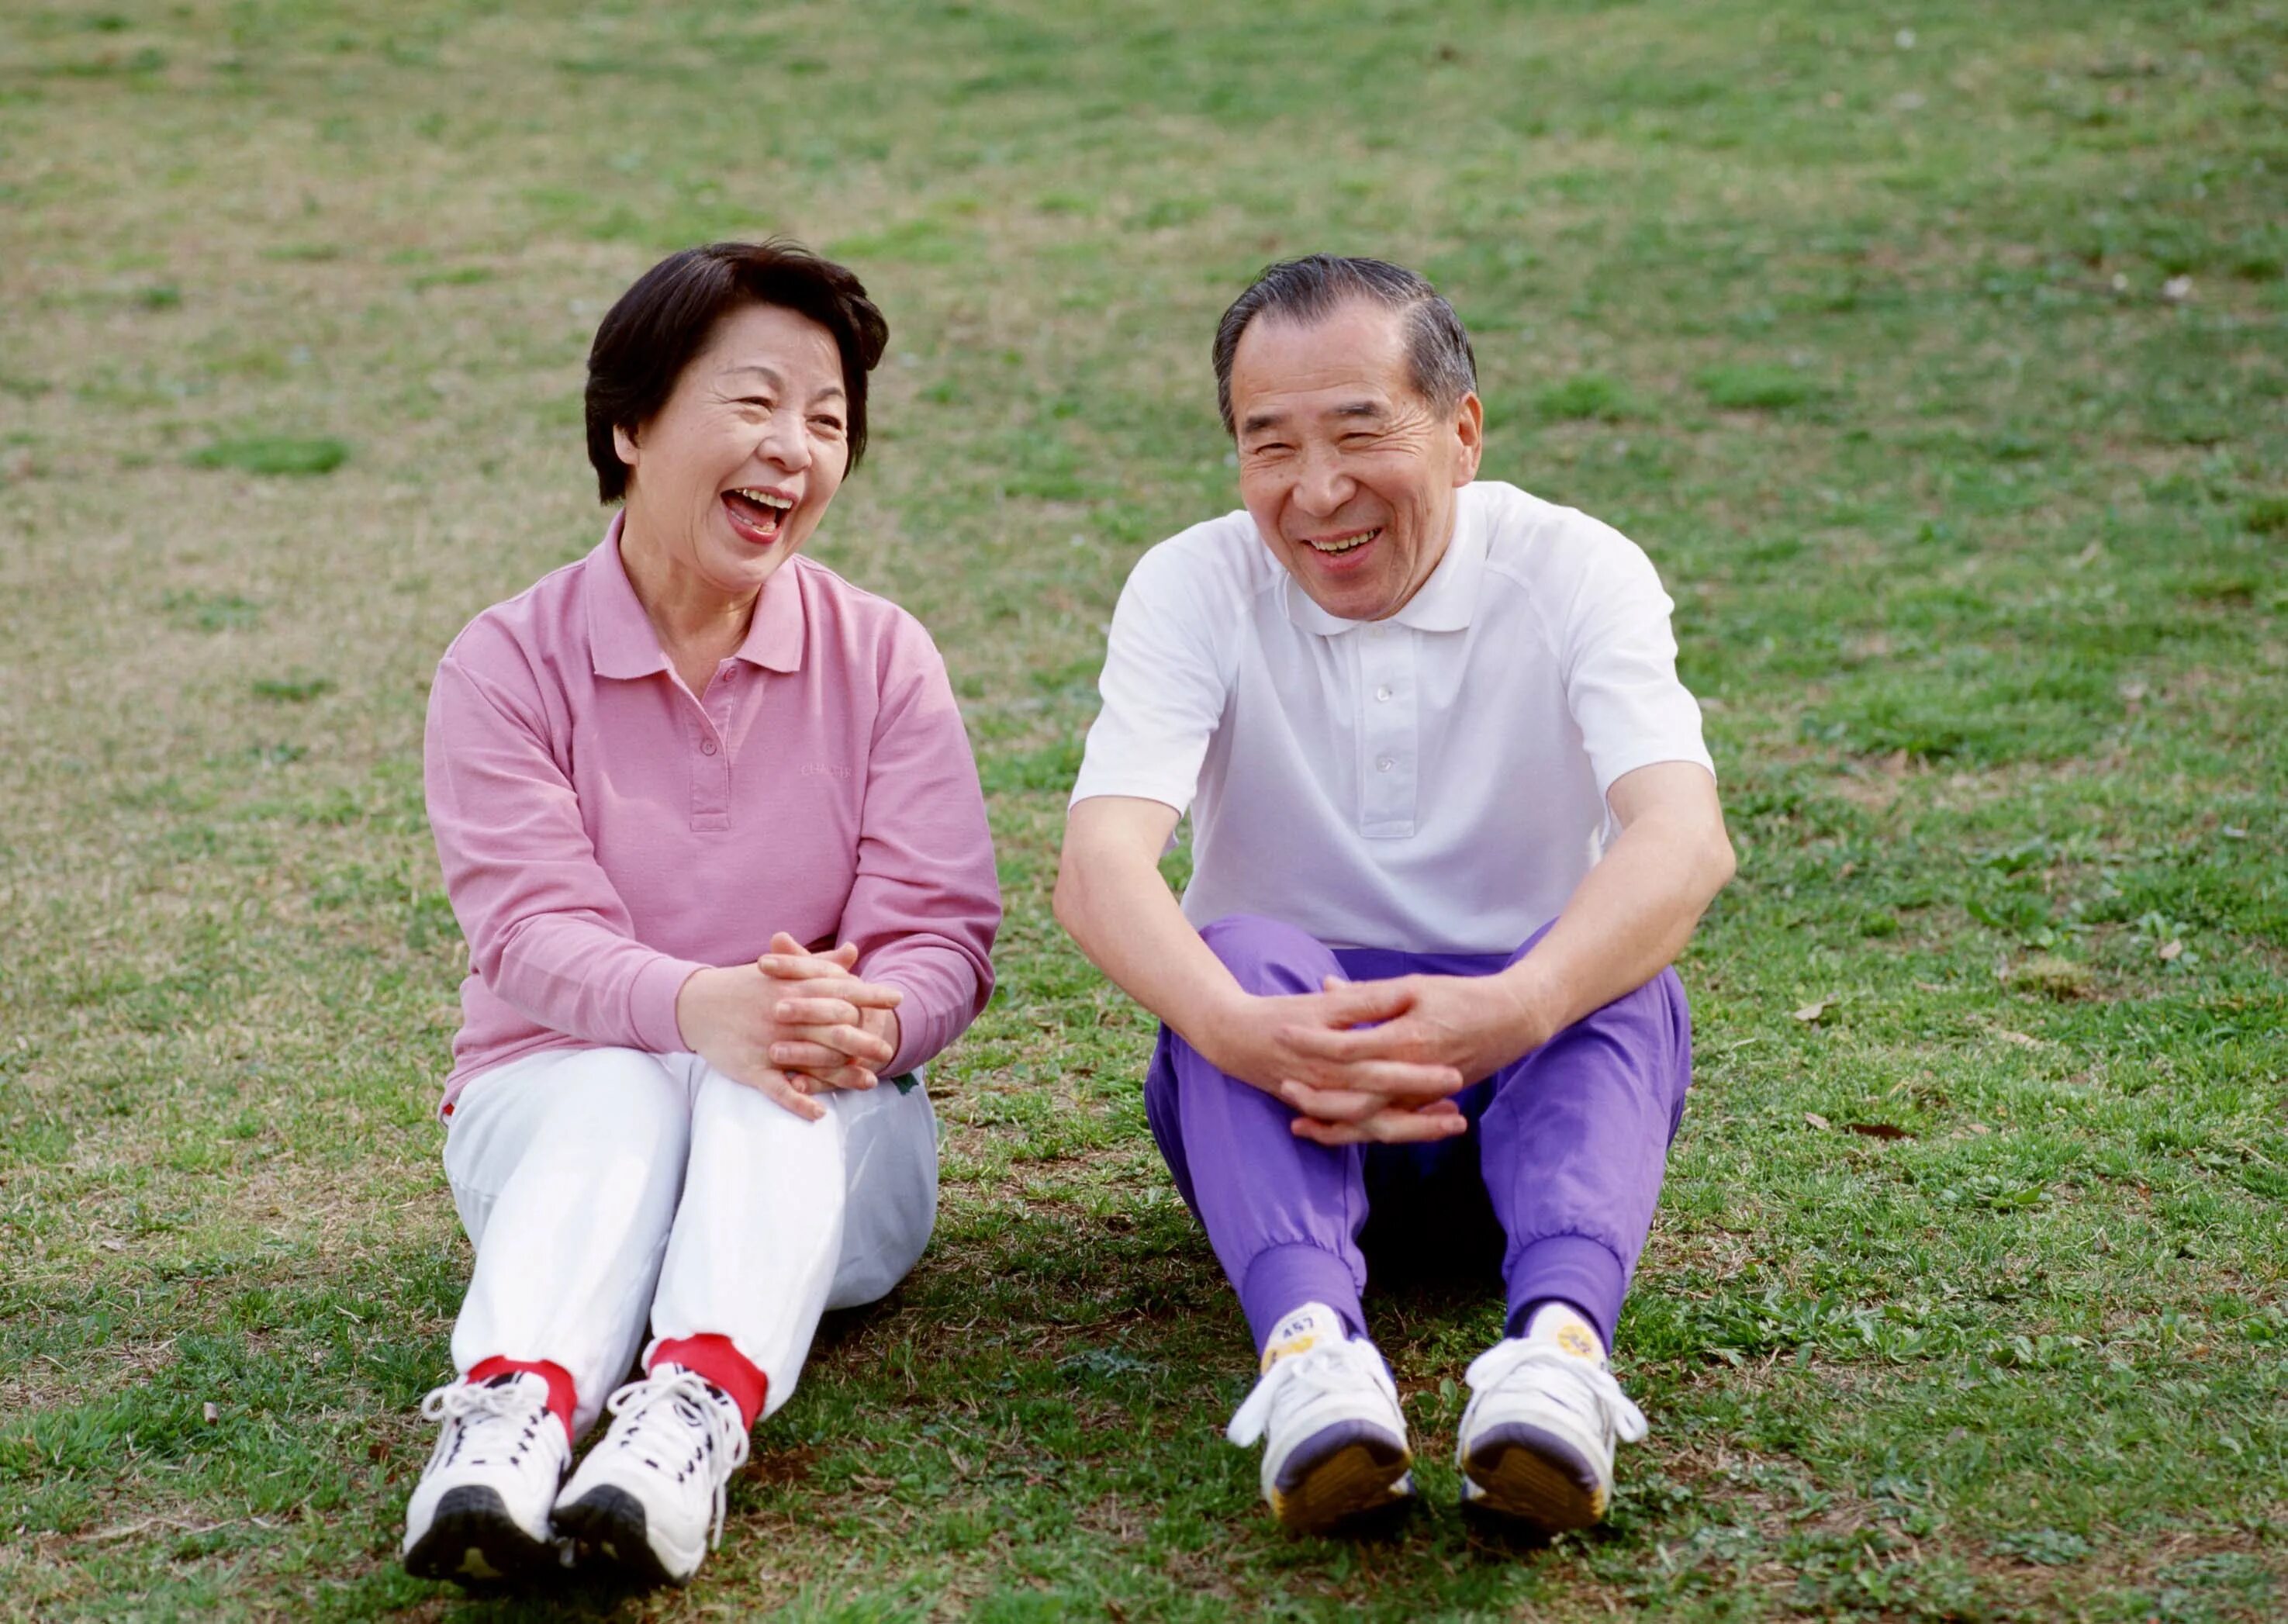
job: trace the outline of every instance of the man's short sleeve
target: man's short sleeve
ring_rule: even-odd
[[[1223,714],[1232,678],[1233,640],[1227,635],[1241,609],[1215,570],[1213,558],[1180,537],[1148,551],[1131,573],[1116,606],[1099,685],[1103,707],[1089,733],[1071,803],[1099,796],[1131,796],[1158,801],[1183,812],[1194,797],[1209,743]]]
[[[1714,772],[1703,737],[1700,709],[1676,673],[1677,647],[1670,621],[1674,607],[1648,558],[1634,543],[1605,527],[1596,526],[1581,551],[1578,576],[1563,636],[1565,679],[1569,706],[1581,733],[1601,796],[1621,777],[1640,767],[1669,761],[1694,762]]]

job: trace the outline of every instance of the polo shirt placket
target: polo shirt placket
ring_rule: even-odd
[[[1357,651],[1360,758],[1357,824],[1361,835],[1369,838],[1407,838],[1416,834],[1420,739],[1417,707],[1416,655],[1418,633],[1402,625],[1376,622],[1349,634]]]
[[[691,828],[699,832],[728,830],[730,824],[732,757],[727,741],[732,734],[732,711],[738,687],[734,673],[735,661],[726,661],[709,685],[705,700],[696,704],[687,730],[692,744]]]

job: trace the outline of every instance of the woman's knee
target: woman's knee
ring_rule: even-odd
[[[1202,938],[1248,993],[1286,994],[1319,991],[1325,976],[1340,972],[1331,950],[1299,927],[1259,915],[1230,915],[1216,920],[1201,930]]]

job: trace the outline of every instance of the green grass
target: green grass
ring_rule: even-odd
[[[0,1612],[26,1618],[618,1616],[2270,1619],[2287,1605],[2288,715],[2288,129],[2278,117],[2288,23],[2264,4],[966,4],[544,6],[528,0],[64,5],[0,17]],[[1266,1525],[1248,1459],[1216,1437],[1249,1377],[1242,1320],[1146,1137],[1136,1089],[1150,1024],[1076,959],[1047,915],[1055,843],[1111,601],[1145,545],[1236,500],[1204,358],[1216,313],[1263,261],[1315,248],[1388,254],[1433,274],[1473,324],[1490,414],[1489,472],[1619,523],[1664,570],[1744,862],[1681,967],[1696,1004],[1697,1083],[1621,1337],[1621,1374],[1652,1417],[1607,1530],[1536,1551],[1489,1543],[1452,1511],[1459,1373],[1498,1327],[1491,1295],[1410,1295],[1370,1303],[1422,1445],[1425,1511],[1390,1543],[1291,1542]],[[581,360],[604,305],[666,249],[777,230],[851,256],[891,316],[872,453],[814,544],[821,558],[920,613],[944,647],[981,758],[1009,902],[1001,996],[936,1077],[948,1135],[939,1238],[893,1303],[833,1326],[734,1491],[727,1541],[693,1588],[638,1605],[582,1594],[492,1607],[404,1578],[393,1550],[466,1265],[431,1120],[463,960],[420,809],[418,736],[433,658],[470,614],[589,547],[601,523],[580,450]]]
[[[187,459],[194,467],[203,469],[233,469],[260,475],[321,475],[333,472],[349,458],[349,448],[342,441],[331,438],[301,439],[273,436],[218,441],[201,448]]]

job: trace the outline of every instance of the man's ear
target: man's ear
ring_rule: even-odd
[[[615,450],[621,462],[632,471],[639,462],[638,442],[632,434],[625,426],[616,424],[613,429]]]
[[[1457,487],[1468,484],[1475,479],[1482,459],[1484,443],[1482,404],[1475,392],[1466,392],[1458,408],[1454,427],[1460,449],[1454,482]]]

